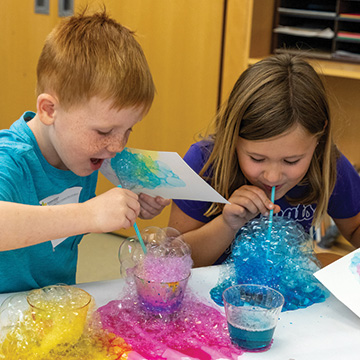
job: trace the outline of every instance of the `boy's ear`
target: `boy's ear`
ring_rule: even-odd
[[[55,117],[55,111],[58,104],[58,103],[57,99],[53,96],[49,94],[43,93],[38,96],[37,101],[37,114],[39,118],[44,125],[49,125],[53,124]]]

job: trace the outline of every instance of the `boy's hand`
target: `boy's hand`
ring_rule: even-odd
[[[279,206],[272,203],[263,190],[255,186],[244,185],[236,190],[234,192],[229,199],[230,204],[225,204],[223,211],[223,218],[226,224],[232,229],[236,231],[246,224],[250,220],[256,217],[260,213],[264,215],[269,215],[269,210],[274,209],[274,214],[279,212],[281,210]]]
[[[161,212],[164,208],[165,207],[171,203],[170,199],[165,199],[160,196],[156,196],[155,198],[149,195],[142,193],[140,194],[139,195],[139,200],[141,207],[139,217],[142,219],[151,219],[160,214]]]
[[[87,209],[86,214],[92,230],[90,231],[96,233],[116,231],[122,228],[126,229],[133,226],[140,212],[140,205],[137,194],[129,190],[121,188],[114,188],[94,198],[89,200],[84,203]]]

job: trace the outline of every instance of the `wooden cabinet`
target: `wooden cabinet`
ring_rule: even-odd
[[[34,1],[12,0],[1,0],[0,22],[0,129],[7,128],[27,110],[36,111],[36,98],[35,94],[36,72],[37,61],[45,39],[47,35],[59,20],[57,6],[57,2],[50,1],[49,15],[39,14],[34,14]]]

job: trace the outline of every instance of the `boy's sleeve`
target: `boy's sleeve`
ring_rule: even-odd
[[[0,201],[9,201],[13,202],[22,203],[23,196],[27,191],[27,187],[26,182],[22,183],[21,179],[24,179],[23,168],[8,154],[0,151]]]
[[[334,190],[329,200],[328,213],[330,216],[336,219],[343,219],[352,217],[356,215],[360,212],[360,177],[354,167],[343,154],[337,161],[337,178]]]

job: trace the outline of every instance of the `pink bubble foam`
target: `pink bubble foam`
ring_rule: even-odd
[[[180,309],[173,314],[165,315],[156,315],[148,313],[142,308],[133,292],[128,290],[123,298],[109,302],[108,304],[98,309],[104,328],[120,336],[138,353],[148,359],[165,359],[166,353],[172,350],[182,353],[186,357],[192,357],[203,360],[210,360],[215,353],[225,359],[233,359],[233,355],[241,355],[244,351],[232,345],[228,332],[226,319],[223,313],[211,306],[206,304],[189,290],[186,293]]]
[[[144,257],[142,262],[138,264],[135,270],[136,275],[142,278],[149,280],[163,282],[170,282],[177,281],[181,280],[185,278],[189,275],[192,265],[192,260],[190,255],[185,255],[181,257],[173,257],[171,256],[159,257],[150,253]]]

